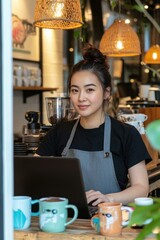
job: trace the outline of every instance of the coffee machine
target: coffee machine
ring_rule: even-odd
[[[43,134],[41,132],[41,126],[39,122],[39,117],[40,113],[35,111],[29,111],[25,113],[25,118],[28,122],[27,125],[24,126],[23,135],[23,139],[22,137],[23,142],[27,145],[28,149],[28,153],[33,154],[34,154],[43,136]]]

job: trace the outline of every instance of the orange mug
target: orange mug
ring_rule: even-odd
[[[124,206],[123,207],[121,203],[115,202],[105,202],[107,203],[102,203],[98,205],[98,214],[94,215],[91,219],[91,224],[94,229],[102,235],[105,236],[117,236],[121,234],[123,225],[124,226],[126,226],[129,224],[129,220],[133,211],[134,210],[130,207]],[[123,215],[122,213],[123,211]]]

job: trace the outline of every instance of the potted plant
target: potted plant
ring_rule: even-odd
[[[153,198],[154,202],[153,205],[147,206],[138,206],[133,203],[129,204],[134,208],[129,225],[129,226],[138,225],[136,226],[143,226],[141,233],[137,236],[136,240],[140,240],[144,239],[149,235],[153,233],[154,233],[157,239],[160,240],[160,198]],[[151,144],[153,148],[159,151],[160,151],[160,120],[155,120],[147,125],[146,130],[146,135]],[[151,219],[151,221],[148,225],[144,225],[144,227],[143,224],[147,219]]]
[[[153,205],[147,206],[138,206],[134,203],[131,203],[130,206],[132,206],[134,209],[133,214],[132,212],[131,218],[129,224],[130,227],[134,226],[141,227],[142,227],[142,229],[140,233],[138,235],[135,240],[141,240],[145,239],[149,235],[154,233],[156,238],[159,240],[160,240],[160,198],[153,198],[154,202]],[[145,221],[151,219],[151,222],[145,225],[144,224]]]

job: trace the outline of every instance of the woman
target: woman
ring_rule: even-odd
[[[139,133],[135,127],[122,123],[106,114],[105,110],[111,96],[111,77],[108,70],[107,58],[96,48],[90,46],[84,50],[83,58],[80,62],[74,65],[69,78],[69,85],[70,97],[74,107],[80,117],[76,120],[58,123],[54,128],[47,133],[36,152],[38,155],[76,157],[80,159],[86,192],[87,201],[95,206],[101,202],[110,202],[114,201],[126,204],[133,201],[137,197],[147,196],[149,188],[148,181],[148,177],[145,164],[151,160]],[[130,186],[128,187],[128,175]]]

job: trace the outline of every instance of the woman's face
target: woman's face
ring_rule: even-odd
[[[83,117],[89,117],[97,114],[101,114],[104,110],[103,109],[103,105],[104,99],[107,99],[110,95],[109,91],[104,91],[100,82],[96,75],[89,71],[85,70],[73,74],[71,80],[70,97],[73,105],[76,111]]]

